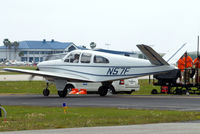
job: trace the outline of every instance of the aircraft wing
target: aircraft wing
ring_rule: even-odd
[[[76,75],[66,74],[51,72],[40,71],[32,70],[17,69],[13,68],[4,68],[3,70],[12,72],[16,72],[20,73],[29,74],[35,76],[51,77],[53,78],[66,79],[68,81],[73,81],[71,80],[79,82],[83,81],[86,82],[90,82],[92,81],[87,78],[82,76]]]

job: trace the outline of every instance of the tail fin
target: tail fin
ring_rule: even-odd
[[[186,51],[187,49],[187,45],[186,44],[188,43],[186,43],[177,48],[177,50],[173,51],[171,51],[165,55],[164,55],[163,59],[165,59],[169,64],[173,64],[177,62],[180,58]]]
[[[147,58],[151,63],[151,64],[158,65],[169,65],[159,54],[150,47],[146,45],[140,44],[142,45],[137,45],[137,46],[140,50]]]

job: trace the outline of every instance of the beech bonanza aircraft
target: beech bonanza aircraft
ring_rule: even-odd
[[[43,92],[43,96],[47,96],[51,93],[48,88],[48,82],[54,82],[58,91],[58,95],[61,97],[65,97],[67,95],[68,91],[66,86],[67,82],[101,82],[102,86],[99,88],[98,93],[102,96],[106,96],[107,92],[113,81],[122,79],[126,79],[131,78],[148,75],[164,72],[170,71],[175,69],[175,66],[171,65],[170,66],[170,62],[181,57],[181,55],[186,51],[183,49],[185,46],[185,44],[172,54],[167,55],[163,58],[156,52],[150,47],[146,45],[136,45],[148,59],[148,60],[111,54],[89,50],[75,50],[67,54],[64,58],[56,60],[46,61],[42,62],[37,65],[38,69],[34,71],[32,70],[17,69],[9,68],[4,68],[4,70],[14,72],[18,72],[27,74],[31,74],[33,76],[37,75],[38,76],[43,76],[47,81],[47,85]]]

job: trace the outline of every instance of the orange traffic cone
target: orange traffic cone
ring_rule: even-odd
[[[72,91],[68,94],[76,94],[80,91],[76,88],[72,88]]]
[[[75,94],[87,94],[87,90],[85,89],[79,89],[81,90],[77,93]]]

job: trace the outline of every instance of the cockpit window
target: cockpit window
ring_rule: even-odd
[[[78,63],[79,61],[80,53],[79,52],[75,52],[73,53],[72,53],[66,57],[67,58],[63,61],[65,62],[74,63]]]
[[[82,53],[81,58],[81,63],[90,63],[91,57],[92,55],[89,53]]]
[[[109,63],[109,60],[106,58],[102,56],[95,55],[94,58],[94,63]]]

